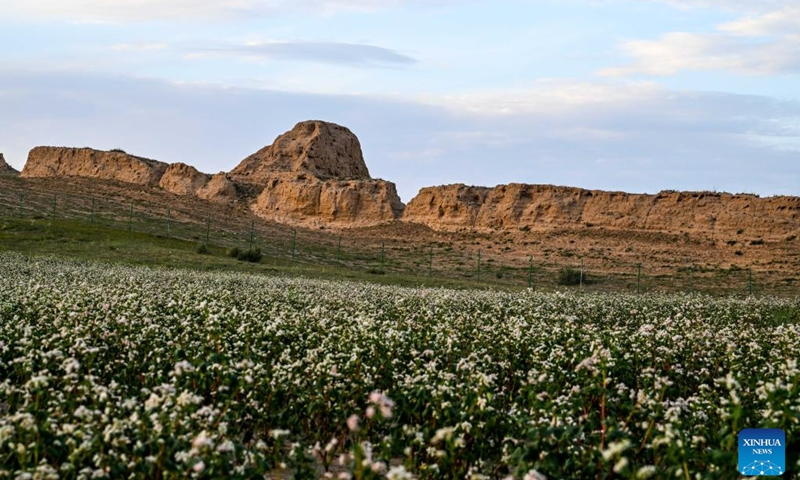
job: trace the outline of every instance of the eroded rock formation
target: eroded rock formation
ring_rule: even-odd
[[[196,195],[200,198],[220,203],[230,203],[237,200],[237,191],[235,183],[231,180],[225,172],[220,172],[212,177],[208,182],[196,191]]]
[[[223,172],[213,176],[198,171],[195,167],[182,163],[169,164],[128,154],[122,151],[101,151],[88,148],[36,147],[29,154],[28,160],[21,175],[28,178],[70,176],[110,180],[152,187],[157,187],[178,195],[193,196],[220,203],[230,203],[237,201],[237,190],[233,181]]]
[[[280,136],[270,145],[249,156],[228,174],[221,172],[211,177],[182,162],[170,165],[116,151],[106,152],[85,148],[39,147],[32,149],[22,177],[76,176],[118,181],[164,189],[173,193],[221,203],[246,202],[254,213],[265,219],[304,226],[366,226],[399,219],[426,225],[438,230],[497,230],[508,229],[541,230],[560,228],[600,228],[700,234],[731,239],[745,232],[748,238],[772,239],[800,234],[800,197],[768,197],[705,192],[663,192],[653,195],[603,191],[545,185],[510,184],[493,187],[476,187],[460,184],[423,188],[407,207],[402,204],[393,183],[371,178],[355,135],[345,127],[321,121],[305,121]],[[0,172],[14,172],[0,157]]]
[[[231,171],[231,177],[237,181],[262,185],[266,184],[268,175],[281,172],[304,173],[321,180],[336,179],[370,179],[370,175],[365,163],[358,138],[347,128],[332,123],[319,121],[307,121],[299,123],[291,130],[281,135],[270,145],[249,156]]]
[[[227,204],[240,200],[249,202],[251,210],[263,218],[288,223],[307,226],[330,225],[348,226],[377,224],[399,218],[404,207],[393,183],[370,178],[357,137],[345,127],[322,121],[299,122],[292,130],[280,136],[270,145],[249,156],[228,174],[221,172],[211,177],[184,163],[167,164],[129,155],[120,151],[105,152],[89,149],[38,147],[31,151],[23,175],[30,177],[76,176],[119,181],[162,188],[172,193]]]
[[[260,217],[280,222],[310,226],[325,225],[352,226],[372,225],[398,219],[404,207],[393,183],[371,178],[363,157],[358,139],[349,129],[335,124],[318,121],[305,121],[297,124],[293,129],[278,137],[275,142],[243,160],[229,175],[236,181],[264,188],[250,208]]]
[[[174,163],[169,166],[164,173],[159,182],[159,186],[166,190],[179,195],[194,195],[209,182],[210,176],[202,173],[193,167],[183,163]]]
[[[403,221],[425,224],[438,229],[448,230],[476,226],[478,217],[487,195],[492,189],[485,187],[478,187],[461,184],[454,184],[438,187],[424,187],[409,203],[406,207],[403,216]]]
[[[277,173],[269,176],[267,184],[251,208],[259,216],[284,223],[299,224],[310,226],[327,225],[350,226],[362,226],[380,223],[397,219],[402,213],[403,207],[393,183],[380,180],[322,180],[302,174],[286,173]]]
[[[0,175],[17,175],[20,173],[12,167],[6,162],[4,157],[2,153],[0,153]]]
[[[71,176],[95,178],[105,180],[112,180],[147,186],[157,186],[168,165],[164,163],[131,155],[121,151],[101,151],[88,148],[44,147],[37,147],[30,151],[27,162],[21,173],[22,177],[32,178],[39,177]]]
[[[509,184],[491,188],[456,185],[424,188],[406,207],[403,220],[428,225],[437,229],[452,230],[472,227],[479,230],[521,228],[539,229],[594,226],[611,228],[679,232],[702,233],[714,235],[733,236],[746,232],[749,237],[778,238],[797,232],[800,227],[800,197],[775,197],[761,198],[753,195],[704,192],[663,192],[653,195],[603,191],[545,185]]]

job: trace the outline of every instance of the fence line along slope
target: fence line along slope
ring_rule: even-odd
[[[800,242],[790,237],[778,240],[750,240],[744,234],[724,242],[695,235],[607,229],[589,226],[543,230],[523,229],[490,232],[436,231],[426,226],[397,221],[369,227],[343,229],[291,227],[257,218],[244,204],[221,204],[173,194],[157,188],[115,182],[73,178],[26,179],[17,177],[0,177],[0,216],[44,221],[70,219],[95,225],[176,238],[228,248],[260,248],[267,259],[316,266],[336,266],[376,274],[398,274],[456,279],[473,284],[541,288],[573,288],[591,291],[697,291],[742,294],[766,292],[793,296],[800,266]]]

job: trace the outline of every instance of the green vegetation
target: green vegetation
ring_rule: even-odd
[[[56,255],[60,257],[88,260],[98,260],[126,265],[163,267],[207,271],[235,271],[375,282],[392,285],[421,286],[457,288],[487,288],[519,290],[525,286],[486,285],[473,280],[424,275],[426,271],[422,268],[420,275],[403,274],[382,269],[383,274],[377,275],[369,271],[375,267],[366,267],[361,269],[322,263],[292,262],[289,258],[267,255],[257,247],[249,256],[254,259],[260,251],[263,257],[258,262],[240,261],[229,256],[230,250],[213,244],[198,244],[198,240],[185,240],[89,223],[82,220],[37,218],[0,218],[0,253],[5,251],[36,255]]]
[[[580,285],[582,282],[586,284],[586,280],[581,271],[568,267],[562,269],[559,273],[557,281],[559,285],[566,286],[571,286]]]
[[[301,232],[299,241],[286,234],[287,230],[264,230],[261,235],[254,235],[250,223],[239,231],[209,230],[205,224],[178,223],[176,216],[159,219],[145,216],[116,219],[87,212],[84,216],[67,218],[49,215],[0,217],[0,251],[14,251],[32,254],[55,254],[63,257],[100,260],[127,264],[214,271],[243,271],[334,279],[361,280],[393,285],[422,286],[442,286],[450,288],[486,288],[516,291],[530,287],[546,291],[580,284],[577,255],[572,250],[559,250],[564,259],[548,258],[549,249],[541,247],[543,253],[529,269],[529,257],[499,257],[484,254],[477,272],[477,251],[465,251],[466,246],[442,242],[435,245],[393,245],[391,250],[363,240],[337,242],[338,235],[328,236],[312,232]],[[637,287],[637,265],[622,266],[611,273],[598,274],[595,262],[591,277],[584,274],[583,285],[586,292],[615,291],[663,291],[745,295],[766,293],[795,295],[796,291],[782,277],[765,280],[763,271],[730,275],[728,269],[720,265],[699,266],[692,272],[680,264],[668,265],[669,271],[652,271],[645,265],[642,274],[648,279],[641,289]],[[745,252],[737,250],[734,255],[744,256]]]
[[[790,440],[800,437],[800,302],[773,298],[719,299],[696,295],[644,295],[466,291],[427,289],[246,274],[133,267],[0,253],[0,476],[8,478],[311,478],[394,479],[497,478],[736,479],[737,432],[743,428],[782,428]],[[794,472],[800,465],[800,449],[788,447],[787,463]]]
[[[233,247],[227,251],[227,255],[240,261],[248,262],[253,263],[258,263],[262,260],[263,256],[260,248],[252,248],[244,250],[237,247]]]

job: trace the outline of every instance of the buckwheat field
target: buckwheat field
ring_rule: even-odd
[[[736,433],[744,427],[784,428],[789,446],[785,478],[799,478],[800,400],[800,301],[768,298],[717,299],[703,296],[618,295],[418,289],[289,278],[137,268],[0,254],[0,479],[180,478],[466,478],[565,479],[623,478],[736,479]]]

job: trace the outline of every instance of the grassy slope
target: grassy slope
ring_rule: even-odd
[[[800,269],[800,242],[792,238],[756,246],[666,232],[620,231],[593,228],[557,229],[550,231],[438,232],[424,226],[402,222],[340,231],[324,229],[299,228],[258,219],[242,205],[225,206],[174,195],[160,190],[77,178],[29,179],[0,176],[0,222],[12,223],[18,234],[0,239],[13,246],[0,245],[0,249],[29,250],[128,262],[205,269],[223,269],[263,271],[267,266],[281,272],[331,278],[353,278],[386,283],[441,285],[470,288],[525,289],[531,272],[534,288],[547,290],[571,288],[558,284],[562,268],[578,269],[585,261],[585,291],[630,292],[699,292],[717,295],[746,295],[751,292],[796,297],[797,273]],[[223,247],[247,248],[251,241],[268,255],[264,266],[245,266],[223,256]],[[208,234],[216,260],[197,258],[195,248]],[[132,244],[119,251],[119,245],[98,243],[96,237]],[[24,224],[30,218],[44,224]],[[386,271],[385,275],[368,274],[372,271]],[[130,225],[139,234],[126,232]],[[427,276],[430,262],[434,275]],[[636,267],[642,265],[640,280]],[[70,245],[77,241],[88,245]]]
[[[183,268],[208,271],[241,271],[255,273],[301,275],[322,278],[359,280],[396,285],[464,288],[489,287],[478,283],[455,279],[407,275],[393,273],[375,274],[368,271],[303,263],[265,256],[260,263],[241,262],[227,256],[225,248],[210,244],[208,254],[198,254],[199,243],[157,235],[112,228],[77,220],[23,219],[0,218],[0,251],[14,251],[27,254],[52,255],[82,259],[172,268]]]

